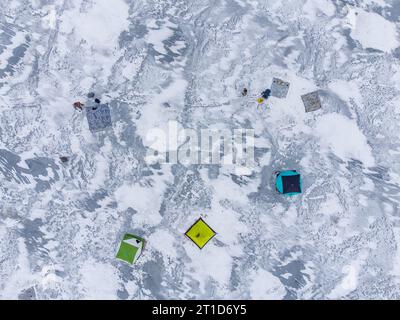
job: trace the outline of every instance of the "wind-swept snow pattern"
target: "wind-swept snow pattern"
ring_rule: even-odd
[[[318,0],[49,0],[45,1],[1,0],[0,5],[0,299],[400,299],[400,40],[400,3],[396,0],[358,0],[348,1]],[[145,159],[148,148],[145,135],[156,127],[164,131],[170,121],[177,121],[182,128],[254,129],[255,166],[251,168],[212,164],[149,164]],[[85,113],[73,109],[75,100],[88,104],[88,92],[94,92],[110,110],[112,124],[106,130],[91,133]],[[295,169],[302,175],[302,194],[288,198],[276,192],[274,172]],[[121,240],[126,232],[146,239],[146,246],[133,266],[115,258]],[[200,250],[184,233],[200,216],[217,234]],[[271,95],[259,106],[257,100],[275,78],[291,85],[281,98]],[[301,96],[311,92],[318,92],[322,108],[306,114]],[[247,95],[240,94],[245,87],[249,90]]]

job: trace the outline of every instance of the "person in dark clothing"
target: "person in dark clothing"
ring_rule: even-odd
[[[97,98],[96,97],[95,102],[99,104],[100,103],[100,99]]]
[[[247,88],[244,88],[242,92],[242,96],[247,96],[248,92]]]
[[[268,99],[271,93],[271,90],[270,89],[266,89],[263,93],[262,91],[262,96],[265,100]]]
[[[74,109],[77,110],[82,111],[83,109],[84,104],[78,101],[76,102],[74,102],[73,105]]]

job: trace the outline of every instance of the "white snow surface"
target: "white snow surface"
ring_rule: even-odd
[[[399,107],[400,95],[399,2],[386,0],[352,1],[353,5],[331,0],[239,0],[214,1],[208,0],[73,0],[26,1],[3,0],[0,7],[0,299],[400,299],[400,178]],[[176,121],[178,129],[255,129],[255,166],[225,165],[150,164],[145,160],[149,147],[160,152],[177,150],[184,141],[183,137],[175,144],[154,142],[154,133],[168,130],[170,121]],[[91,107],[87,92],[92,92],[111,108],[112,128],[91,134],[84,112],[74,111],[72,103],[79,100]],[[302,174],[303,194],[292,197],[282,196],[275,191],[274,172],[293,168]],[[117,260],[115,255],[124,233],[133,233],[147,240],[142,254],[133,266]],[[201,251],[184,233],[201,216],[217,234]],[[283,99],[270,96],[261,106],[255,101],[265,89],[269,88],[274,77],[290,82],[288,96]],[[300,96],[318,90],[323,108],[307,114]],[[243,86],[248,88],[249,95],[241,97]],[[68,156],[68,163],[61,162],[59,156]]]
[[[385,52],[389,52],[399,47],[399,38],[398,29],[395,22],[391,22],[386,19],[377,13],[373,12],[368,12],[361,9],[350,9],[348,16],[349,23],[351,27],[351,37],[359,42],[365,48],[370,48],[380,50]]]

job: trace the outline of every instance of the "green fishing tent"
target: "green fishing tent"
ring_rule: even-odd
[[[127,262],[131,264],[135,263],[142,251],[145,243],[144,239],[135,235],[129,234],[125,234],[122,241],[121,241],[119,249],[117,253],[116,257],[121,260]]]

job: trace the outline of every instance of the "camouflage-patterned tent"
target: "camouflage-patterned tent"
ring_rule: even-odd
[[[90,131],[95,132],[100,131],[112,126],[112,124],[110,110],[107,104],[95,104],[97,105],[89,106],[86,110],[86,114],[89,126]]]
[[[321,103],[318,91],[314,91],[314,92],[309,93],[301,96],[305,109],[306,112],[310,112],[315,111],[321,108]]]

